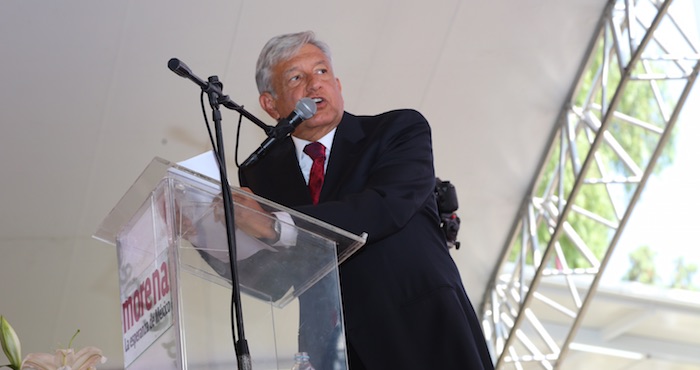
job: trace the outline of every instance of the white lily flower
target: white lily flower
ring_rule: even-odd
[[[75,353],[73,349],[62,349],[56,350],[54,354],[44,353],[32,353],[27,356],[22,363],[21,370],[95,370],[98,363],[105,363],[106,359],[99,348],[90,346],[82,349]]]

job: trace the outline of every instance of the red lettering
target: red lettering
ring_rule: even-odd
[[[166,262],[164,261],[161,265],[160,269],[161,271],[161,276],[162,278],[160,282],[160,290],[162,295],[167,295],[170,291],[169,281],[168,274],[168,267]]]
[[[122,312],[123,330],[125,334],[134,324],[133,313],[134,315],[134,310],[132,297],[128,297],[122,304]]]
[[[146,279],[143,286],[143,290],[145,305],[146,310],[149,311],[153,307],[155,303],[153,298],[152,285],[153,284],[150,278],[146,278]]]
[[[154,303],[153,302],[154,307],[157,301],[158,303],[162,297],[162,293],[160,289],[160,274],[158,268],[153,271],[151,282],[152,281],[153,298],[152,299]]]
[[[157,267],[151,275],[141,282],[131,295],[122,303],[122,314],[123,330],[125,334],[144,316],[146,312],[154,308],[161,299],[170,292],[170,286],[168,276],[168,265],[164,260],[159,269]]]
[[[136,323],[140,319],[143,314],[143,302],[142,291],[143,283],[141,283],[134,292],[133,296],[134,300],[134,319]]]

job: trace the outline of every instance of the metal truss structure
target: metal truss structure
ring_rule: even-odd
[[[576,83],[560,115],[537,177],[523,203],[485,295],[481,312],[484,328],[497,369],[559,368],[565,359],[596,290],[612,252],[650,175],[671,156],[673,128],[700,68],[698,51],[674,14],[671,0],[612,0],[607,4]],[[552,294],[552,284],[565,288],[566,294]],[[558,330],[549,330],[552,322]]]

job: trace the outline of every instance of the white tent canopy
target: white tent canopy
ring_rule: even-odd
[[[199,105],[199,88],[168,70],[166,61],[176,56],[201,77],[220,76],[226,94],[263,121],[272,122],[258,106],[253,74],[255,61],[263,43],[276,34],[311,29],[331,46],[337,75],[341,81],[348,112],[372,115],[389,109],[410,107],[421,111],[432,124],[437,175],[458,187],[461,249],[452,251],[472,300],[477,308],[520,204],[532,179],[606,2],[602,0],[535,1],[356,1],[352,2],[302,1],[127,1],[99,2],[79,0],[55,2],[38,0],[5,2],[0,13],[0,48],[3,56],[0,71],[0,121],[4,130],[0,138],[2,179],[0,238],[0,313],[9,319],[22,338],[24,352],[47,352],[66,344],[77,328],[83,330],[75,343],[101,347],[110,361],[103,368],[121,368],[120,314],[115,250],[91,238],[98,224],[155,155],[177,162],[210,149]],[[241,161],[264,139],[262,130],[243,120],[239,150]],[[233,165],[237,113],[223,112],[229,164]]]

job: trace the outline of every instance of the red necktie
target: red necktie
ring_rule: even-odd
[[[308,185],[313,202],[314,205],[318,204],[321,190],[324,180],[325,147],[320,142],[315,142],[305,145],[304,152],[312,158],[313,162],[310,172],[309,181]]]

